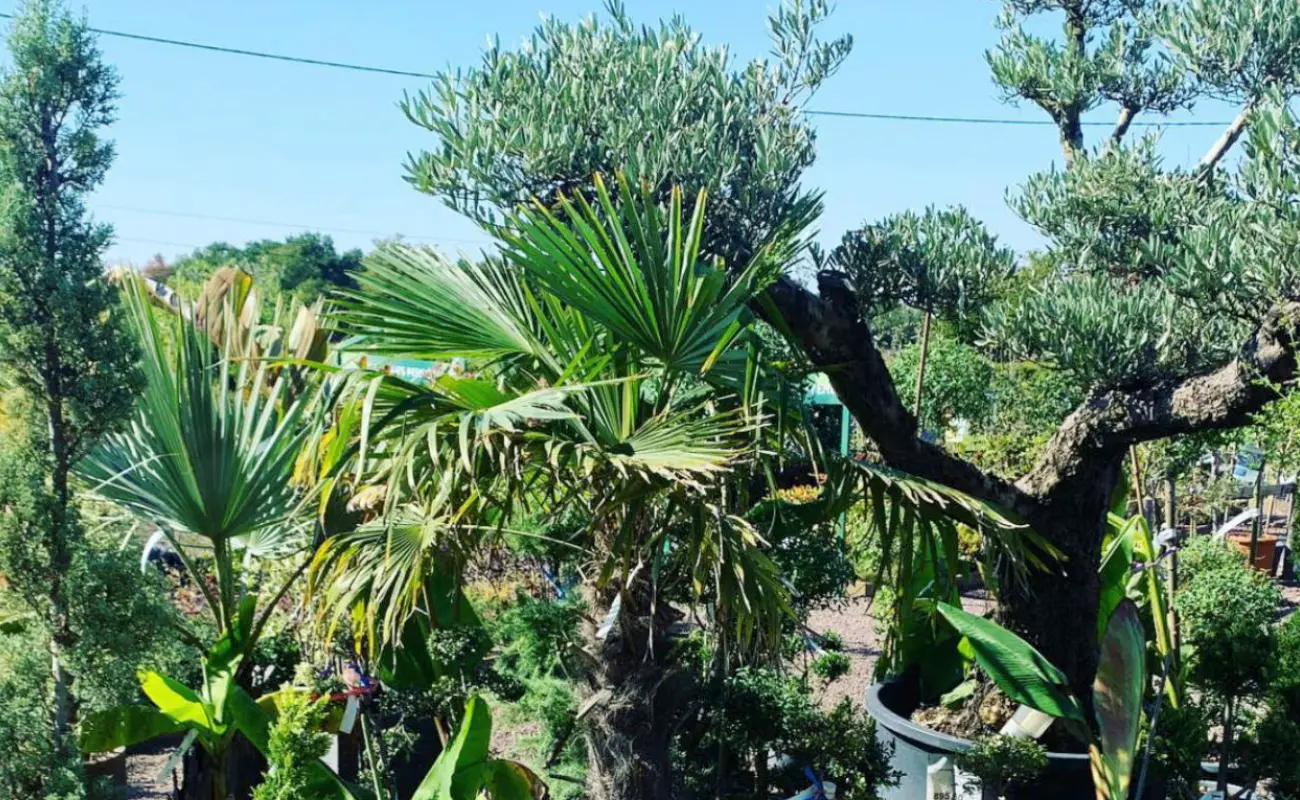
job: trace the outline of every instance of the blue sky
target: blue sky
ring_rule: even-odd
[[[142,263],[157,251],[169,258],[215,240],[236,243],[312,229],[329,233],[341,247],[366,247],[377,236],[399,233],[418,240],[475,251],[485,237],[473,226],[403,183],[401,166],[406,152],[432,145],[430,135],[408,123],[395,106],[403,91],[423,88],[421,79],[342,71],[103,37],[101,47],[122,76],[120,120],[112,129],[119,157],[91,207],[118,232],[109,259]],[[424,72],[475,64],[490,34],[508,45],[522,41],[544,12],[573,21],[599,8],[600,0],[382,0],[366,4],[339,0],[223,0],[90,0],[87,9],[94,27],[242,48]],[[1052,128],[903,123],[817,117],[818,160],[804,181],[826,193],[821,239],[835,242],[844,230],[887,214],[930,204],[965,204],[1007,242],[1019,248],[1033,246],[1036,237],[1004,205],[1006,188],[1061,159]],[[1038,110],[1001,105],[982,56],[995,39],[993,0],[841,0],[826,33],[852,32],[856,41],[853,56],[809,107],[891,113],[1039,118]],[[669,0],[627,0],[634,19],[649,21],[681,11],[710,43],[728,43],[739,60],[767,52],[765,17],[776,0],[720,0],[691,4]],[[1174,129],[1164,134],[1164,151],[1172,161],[1194,161],[1219,132],[1215,129]],[[1222,119],[1228,110],[1214,106],[1183,118]]]

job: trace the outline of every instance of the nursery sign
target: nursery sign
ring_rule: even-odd
[[[1257,480],[1259,472],[1263,465],[1263,453],[1259,448],[1249,445],[1244,445],[1238,452],[1232,475],[1238,482],[1252,484]]]

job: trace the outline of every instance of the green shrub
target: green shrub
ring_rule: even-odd
[[[1244,557],[1227,543],[1208,536],[1192,536],[1178,553],[1178,565],[1180,582],[1184,587],[1189,585],[1200,575],[1218,570],[1244,567]]]
[[[1249,765],[1253,773],[1264,779],[1269,785],[1271,796],[1277,800],[1300,800],[1300,720],[1288,714],[1280,707],[1275,706],[1268,711],[1257,726],[1255,734],[1256,741],[1250,751]]]
[[[3,699],[0,723],[0,797],[29,800],[83,800],[89,796],[84,787],[79,756],[59,755],[49,733],[48,700],[51,690],[50,651],[43,631],[34,628],[21,633],[0,634],[0,695]]]
[[[581,601],[574,599],[556,601],[538,600],[520,591],[512,605],[501,611],[490,625],[493,635],[502,645],[496,660],[497,668],[507,674],[523,679],[561,673],[577,639],[585,608]]]
[[[817,635],[817,641],[820,647],[827,651],[836,652],[841,652],[844,648],[844,642],[842,636],[834,631],[826,631]]]
[[[1161,709],[1154,739],[1151,744],[1149,781],[1164,780],[1169,797],[1198,796],[1193,791],[1197,786],[1205,753],[1210,720],[1206,708],[1184,697],[1184,701],[1178,708],[1165,703]],[[1150,718],[1144,714],[1137,752],[1145,752]]]
[[[833,682],[848,673],[850,666],[850,660],[848,656],[842,653],[834,652],[826,652],[814,659],[810,666],[811,672],[827,683]]]
[[[330,736],[320,730],[328,698],[313,702],[302,693],[289,693],[280,705],[278,716],[270,731],[267,756],[268,770],[264,782],[255,789],[253,800],[302,800],[311,796],[309,789],[311,774],[308,767],[329,752]]]
[[[1300,615],[1293,614],[1278,627],[1274,676],[1270,689],[1274,704],[1278,704],[1286,715],[1293,719],[1300,720]]]
[[[1046,767],[1048,759],[1045,747],[1034,739],[1002,735],[994,735],[977,739],[968,751],[957,756],[955,762],[958,767],[974,776],[978,781],[969,788],[983,788],[1000,797],[1007,789],[1024,783],[1032,779]]]
[[[1222,567],[1199,573],[1178,592],[1175,602],[1184,640],[1194,648],[1190,677],[1195,684],[1219,698],[1235,698],[1258,694],[1268,686],[1276,637],[1271,624],[1281,599],[1279,591],[1269,579],[1239,562],[1230,567]]]
[[[716,790],[719,744],[729,753],[727,782],[747,786],[755,785],[754,761],[766,764],[770,753],[789,755],[788,768],[770,773],[762,790],[792,794],[808,785],[801,767],[810,766],[824,778],[837,784],[839,798],[862,800],[874,797],[876,788],[891,781],[887,754],[876,742],[873,723],[847,699],[828,713],[819,707],[806,681],[769,667],[742,667],[724,681],[720,692],[707,694],[700,717],[704,729],[684,731],[673,757],[688,797],[713,797]]]
[[[81,547],[66,578],[70,590],[70,619],[77,641],[68,658],[75,679],[74,692],[83,714],[139,701],[138,668],[145,667],[165,672],[175,661],[194,662],[193,650],[179,641],[172,626],[179,622],[179,616],[169,600],[166,579],[151,567],[142,573],[138,550],[120,551],[117,542],[103,536],[94,536]]]

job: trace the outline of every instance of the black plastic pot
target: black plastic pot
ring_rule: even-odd
[[[913,723],[909,717],[919,704],[918,687],[915,681],[896,680],[871,686],[866,693],[866,710],[876,723],[876,737],[884,746],[893,748],[891,768],[901,774],[898,785],[882,791],[883,800],[925,800],[927,788],[927,767],[939,759],[964,752],[972,746],[970,741],[940,733]],[[1007,794],[1009,798],[1051,798],[1055,800],[1096,800],[1087,753],[1048,753],[1048,767],[1033,782]]]

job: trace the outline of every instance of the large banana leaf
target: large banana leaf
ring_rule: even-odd
[[[1089,747],[1098,800],[1124,800],[1128,799],[1142,712],[1142,702],[1146,685],[1144,633],[1137,608],[1131,601],[1125,600],[1114,610],[1101,645],[1100,658],[1093,689],[1093,702],[1098,731],[1098,742]]]
[[[938,611],[957,631],[967,638],[979,664],[1000,689],[1014,700],[1054,717],[1061,718],[1086,727],[1086,719],[1079,703],[1069,689],[1066,677],[1028,642],[994,622],[969,613],[955,606],[939,603]]]
[[[474,695],[468,701],[463,719],[453,739],[439,756],[413,795],[411,800],[477,800],[485,792],[490,800],[530,800],[545,796],[545,787],[537,776],[521,764],[489,757],[492,721],[490,707],[480,698]]]

